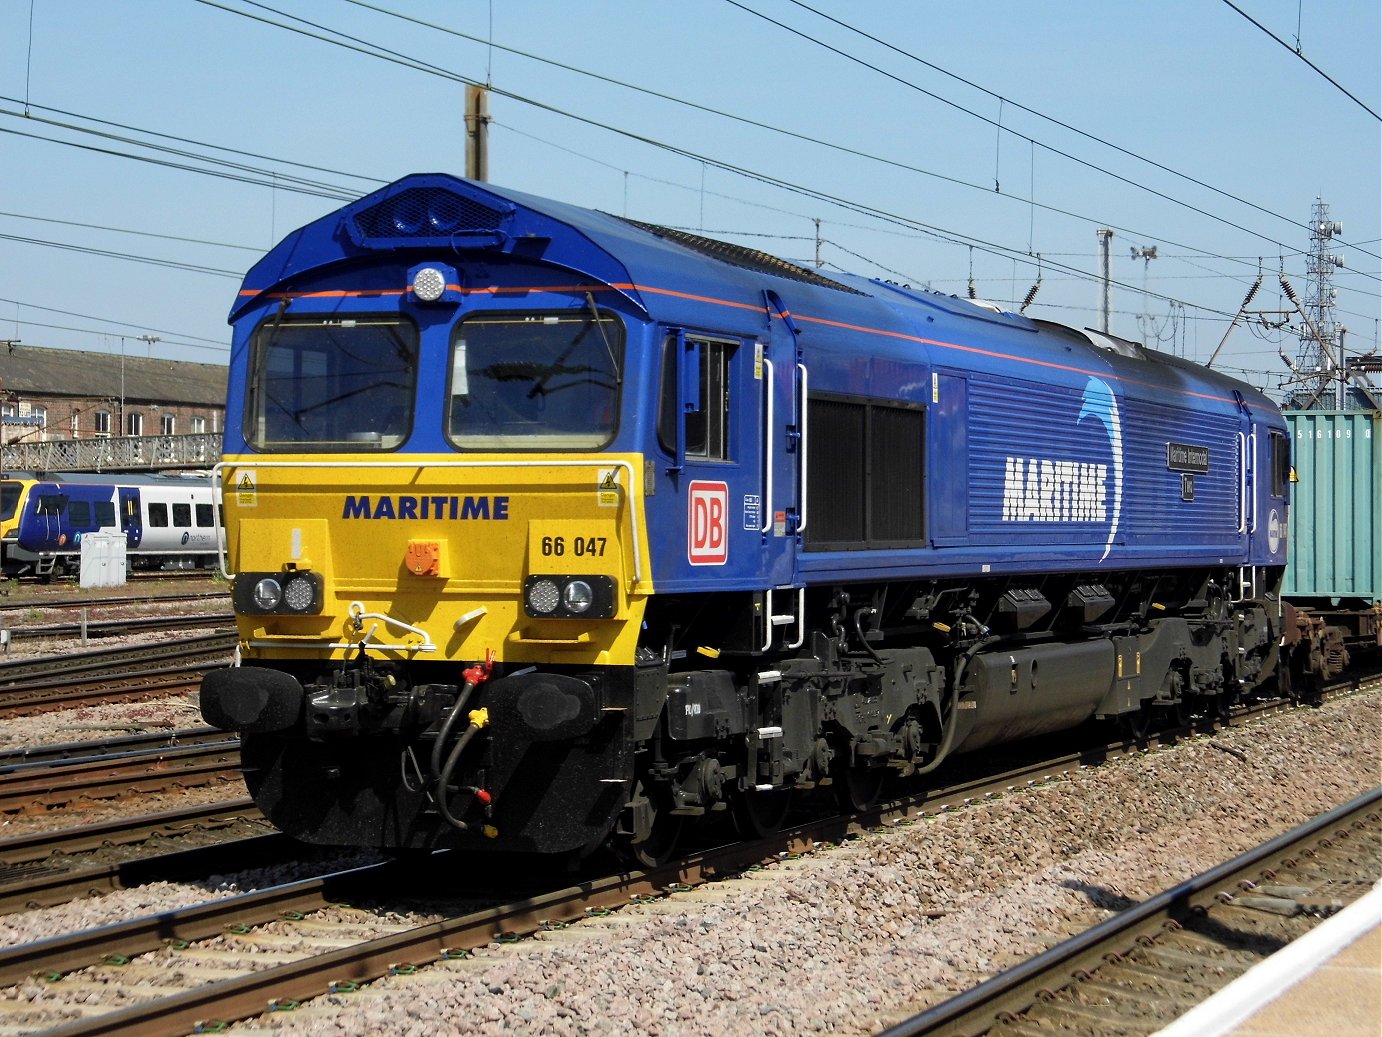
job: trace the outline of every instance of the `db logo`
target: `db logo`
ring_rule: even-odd
[[[691,565],[723,565],[727,560],[727,531],[728,491],[727,484],[719,482],[693,481],[689,484],[688,523],[688,559]]]

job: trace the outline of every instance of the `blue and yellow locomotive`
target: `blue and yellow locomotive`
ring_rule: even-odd
[[[240,634],[239,665],[206,676],[201,707],[210,724],[239,732],[249,791],[276,826],[317,843],[574,853],[614,840],[647,862],[669,853],[684,823],[731,813],[747,833],[778,825],[794,790],[829,787],[857,807],[878,797],[888,776],[928,772],[950,755],[1110,716],[1140,730],[1163,714],[1221,708],[1271,677],[1275,665],[1290,463],[1277,407],[1245,384],[1130,342],[896,284],[810,271],[753,250],[442,175],[407,177],[291,234],[249,272],[236,305],[221,485]]]

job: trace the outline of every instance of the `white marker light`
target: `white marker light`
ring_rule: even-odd
[[[446,288],[446,281],[444,275],[437,268],[427,267],[421,269],[415,274],[412,285],[413,294],[422,302],[434,302],[441,298]]]

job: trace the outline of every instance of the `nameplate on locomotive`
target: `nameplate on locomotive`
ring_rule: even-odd
[[[1209,448],[1205,446],[1167,442],[1167,469],[1173,471],[1199,473],[1203,474],[1209,472]]]

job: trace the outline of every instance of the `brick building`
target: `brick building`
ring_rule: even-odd
[[[117,436],[152,436],[218,432],[222,431],[227,374],[226,366],[20,345],[7,352],[0,350],[0,432],[4,444]]]

